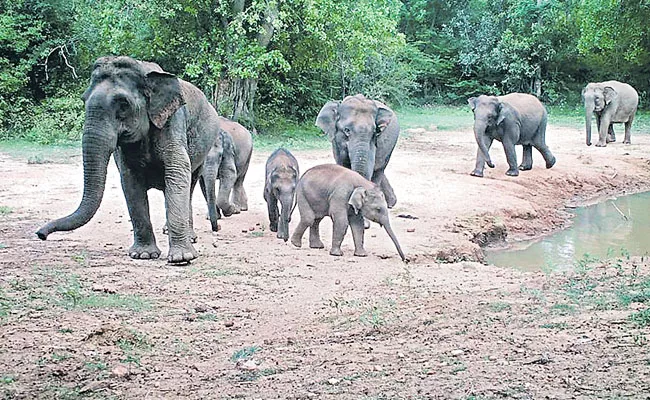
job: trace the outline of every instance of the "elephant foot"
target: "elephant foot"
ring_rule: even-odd
[[[552,168],[555,164],[556,163],[556,159],[555,157],[551,157],[553,158],[549,160],[546,162],[546,168],[548,169]]]
[[[271,222],[269,226],[269,229],[273,232],[277,232],[278,230],[278,226],[277,222],[275,223]]]
[[[527,165],[521,164],[518,168],[520,169],[518,170],[525,171],[530,170],[532,169],[532,165]]]
[[[600,141],[596,143],[595,146],[598,147],[606,147],[607,143],[606,145],[606,142],[600,142]]]
[[[631,141],[629,140],[624,140],[624,142],[622,143],[629,145],[631,144]]]
[[[608,137],[606,141],[608,143],[616,142],[616,138],[614,137]]]
[[[161,252],[155,243],[146,245],[138,244],[134,244],[130,247],[129,252],[129,256],[134,259],[156,259],[160,257]]]
[[[279,239],[283,239],[286,243],[288,240],[288,235],[284,235],[284,234],[280,232],[275,236]]]
[[[296,247],[300,248],[302,245],[302,238],[298,238],[294,236],[294,237],[291,238],[291,243]]]
[[[517,169],[509,169],[505,174],[508,176],[512,176],[514,177],[519,175],[519,170]]]
[[[364,229],[369,229],[370,227],[370,221],[366,219],[364,219]]]
[[[225,217],[228,217],[234,214],[239,214],[240,212],[240,208],[237,206],[233,204],[231,204],[228,206],[220,209]]]
[[[324,248],[324,245],[320,239],[316,240],[310,240],[310,248],[315,249],[320,249]]]
[[[171,245],[168,256],[168,263],[186,263],[198,257],[198,252],[196,251],[191,243],[188,243],[184,245]]]
[[[484,175],[483,176],[483,171],[475,170],[471,172],[470,175],[476,177],[481,177],[481,179]]]
[[[355,249],[354,256],[362,257],[366,257],[367,256],[367,252],[363,248],[361,249]]]
[[[330,255],[335,256],[342,256],[343,254],[340,248],[332,248],[329,253]]]

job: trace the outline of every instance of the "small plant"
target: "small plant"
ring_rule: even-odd
[[[85,252],[83,250],[81,253],[73,255],[71,258],[72,258],[72,260],[83,266],[86,266],[87,264],[87,256]]]
[[[547,329],[551,329],[564,330],[569,328],[568,324],[564,322],[561,322],[557,323],[548,323],[540,325],[540,328]]]
[[[646,309],[636,312],[630,315],[629,319],[641,327],[645,327],[650,326],[650,308],[646,308]]]
[[[493,302],[495,303],[491,303],[489,307],[491,311],[496,312],[500,312],[504,311],[509,310],[511,309],[511,305],[509,303],[501,302]]]
[[[14,211],[9,207],[7,206],[0,206],[0,216],[4,216],[8,215]]]
[[[559,303],[552,306],[551,309],[552,312],[559,315],[566,315],[575,313],[576,310],[574,306],[567,304],[563,303]]]
[[[383,314],[383,312],[378,306],[374,305],[362,313],[359,319],[363,324],[368,325],[374,330],[378,331],[380,328],[386,324],[386,320]]]
[[[241,360],[246,360],[252,358],[254,354],[261,350],[261,348],[257,346],[249,346],[251,347],[246,347],[242,349],[235,351],[230,358],[232,362],[237,362]]]
[[[53,161],[46,158],[39,154],[35,154],[37,155],[32,155],[28,157],[27,163],[31,165],[37,165],[42,164],[53,163]]]
[[[88,371],[93,372],[103,371],[107,369],[107,365],[104,362],[100,361],[89,361],[85,362],[84,366]]]
[[[9,375],[5,375],[0,377],[0,384],[2,384],[7,385],[15,382],[16,380],[17,379],[13,376]]]

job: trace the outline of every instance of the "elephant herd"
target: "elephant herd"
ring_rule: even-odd
[[[86,224],[99,208],[103,195],[110,156],[115,158],[133,229],[133,243],[128,252],[133,259],[154,259],[160,257],[150,217],[147,191],[152,188],[163,190],[165,201],[170,263],[185,263],[199,256],[193,245],[197,237],[193,228],[191,202],[195,184],[199,183],[207,204],[212,230],[217,232],[220,215],[228,216],[248,209],[248,200],[243,184],[250,163],[253,147],[251,134],[239,124],[218,116],[204,94],[193,85],[165,71],[155,63],[139,61],[125,56],[99,58],[94,64],[89,86],[82,97],[85,104],[85,120],[82,139],[84,186],[82,199],[77,209],[69,215],[49,222],[37,230],[37,236],[44,241],[51,232],[73,230]],[[387,232],[403,261],[407,260],[390,225],[388,209],[396,205],[397,197],[384,172],[397,142],[399,131],[397,115],[383,103],[357,95],[326,103],[317,116],[316,124],[331,140],[335,163],[313,167],[300,176],[298,161],[288,150],[281,148],[272,153],[266,162],[264,194],[271,228],[278,237],[300,248],[304,232],[309,228],[309,247],[324,248],[319,236],[319,223],[328,215],[333,221],[331,255],[342,255],[340,246],[349,226],[352,232],[356,256],[365,256],[364,231],[370,221],[379,223]],[[483,177],[484,164],[494,167],[488,152],[494,139],[502,141],[509,167],[506,174],[512,176],[532,168],[532,147],[537,148],[549,169],[557,162],[545,142],[547,111],[538,99],[528,94],[514,93],[499,97],[482,95],[467,100],[474,113],[474,132],[478,147],[476,166],[470,175]],[[587,145],[591,145],[591,115],[595,112],[599,136],[597,147],[615,141],[612,123],[625,123],[625,143],[630,143],[630,129],[638,103],[636,91],[629,85],[614,81],[589,84],[583,91],[586,114]],[[290,239],[289,222],[296,206],[301,219]],[[518,167],[514,145],[523,145],[523,161]],[[218,195],[214,184],[219,181]]]

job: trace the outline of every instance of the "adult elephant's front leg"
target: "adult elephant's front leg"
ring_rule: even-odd
[[[515,149],[515,145],[514,141],[508,138],[504,138],[503,142],[502,142],[506,156],[507,162],[510,168],[506,171],[506,175],[511,176],[519,176],[519,170],[517,166],[517,158]]]
[[[371,180],[378,185],[379,185],[386,199],[389,208],[393,208],[397,201],[396,195],[395,195],[394,191],[383,170],[379,171],[374,171],[374,174]]]
[[[477,150],[477,154],[475,168],[470,174],[470,175],[478,177],[484,177],[485,158],[480,148]],[[489,150],[494,140],[490,137],[484,137],[485,145],[488,151]]]
[[[192,244],[191,231],[189,223],[190,214],[190,193],[192,177],[190,160],[185,148],[179,145],[168,149],[165,153],[165,197],[169,236],[169,248],[168,261],[172,263],[187,262],[199,256]]]
[[[116,159],[120,172],[122,188],[124,193],[133,229],[134,241],[128,252],[130,257],[136,259],[155,259],[160,257],[161,252],[156,243],[150,218],[147,190],[142,181],[138,176],[125,165],[119,161],[119,155]]]

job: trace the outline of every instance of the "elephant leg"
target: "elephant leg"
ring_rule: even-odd
[[[624,144],[631,144],[631,127],[634,119],[634,115],[631,115],[629,119],[625,124],[625,129]]]
[[[503,145],[507,161],[509,168],[506,172],[506,175],[511,176],[519,176],[519,171],[517,165],[517,158],[516,154],[514,141],[506,138],[503,142]]]
[[[383,170],[381,171],[375,171],[373,174],[372,181],[379,185],[385,197],[387,202],[388,208],[393,208],[397,201],[397,199],[393,189],[388,180]]]
[[[609,130],[610,122],[609,118],[606,117],[601,115],[600,119],[599,130],[599,140],[596,144],[595,146],[598,147],[606,147],[607,143],[607,137]]]
[[[532,145],[524,145],[523,148],[523,157],[522,162],[519,166],[519,169],[523,171],[526,170],[531,170],[532,168],[533,161],[532,156]]]
[[[331,213],[331,217],[333,222],[332,241],[332,246],[330,251],[330,255],[338,256],[342,256],[343,254],[341,249],[341,245],[348,228],[349,223],[348,219],[347,210],[339,210]]]
[[[199,256],[191,242],[191,236],[189,222],[189,211],[190,191],[192,176],[189,156],[185,148],[180,146],[169,146],[169,150],[165,154],[164,164],[165,170],[165,188],[164,192],[169,233],[169,250],[168,261],[174,263],[187,262]]]
[[[238,206],[241,211],[248,211],[248,200],[246,192],[243,184],[249,166],[248,162],[245,166],[243,166],[241,171],[238,171],[238,175],[233,188],[233,203]]]
[[[607,139],[606,138],[607,143],[616,142],[616,139],[613,124],[610,124],[608,128],[608,132]]]
[[[363,224],[364,220],[361,214],[353,214],[348,216],[349,224],[352,232],[355,249],[354,255],[362,257],[368,256],[364,248],[364,228]]]
[[[121,181],[123,190],[125,197],[130,218],[132,223],[134,238],[134,242],[128,251],[131,258],[138,259],[155,259],[160,257],[161,252],[156,243],[150,218],[147,190],[140,180],[136,178],[130,169],[124,165],[120,165]]]
[[[314,223],[315,219],[315,215],[313,211],[309,206],[304,196],[297,192],[297,199],[299,207],[300,215],[301,219],[293,234],[291,238],[291,243],[297,247],[301,247],[302,238],[306,229],[310,227]]]
[[[485,159],[480,149],[478,149],[477,152],[476,163],[474,171],[471,172],[470,175],[478,177],[484,177],[483,173],[485,165]],[[484,137],[486,148],[489,150],[493,142],[493,139],[489,137]]]
[[[309,239],[310,243],[310,248],[320,249],[324,248],[324,245],[320,238],[319,228],[322,218],[316,218],[310,227],[310,235]]]
[[[198,180],[201,175],[201,170],[193,172],[192,176],[190,188],[189,212],[189,220],[188,220],[190,232],[190,238],[192,243],[196,243],[198,237],[194,230],[193,223],[193,211],[192,204],[193,194],[196,184]]]
[[[219,229],[218,220],[220,217],[220,213],[216,206],[216,197],[215,192],[216,180],[216,176],[213,172],[204,171],[202,175],[199,178],[199,183],[201,187],[203,194],[207,204],[208,210],[208,214],[211,224],[211,228],[213,232],[217,232]]]
[[[273,232],[277,232],[278,228],[279,212],[277,204],[278,200],[273,194],[269,193],[265,193],[265,201],[267,202],[267,206],[269,218],[269,229]]]
[[[556,163],[556,159],[554,155],[553,155],[547,145],[543,142],[536,142],[533,146],[540,152],[544,159],[546,164],[546,168],[548,169],[552,168],[555,164]]]

